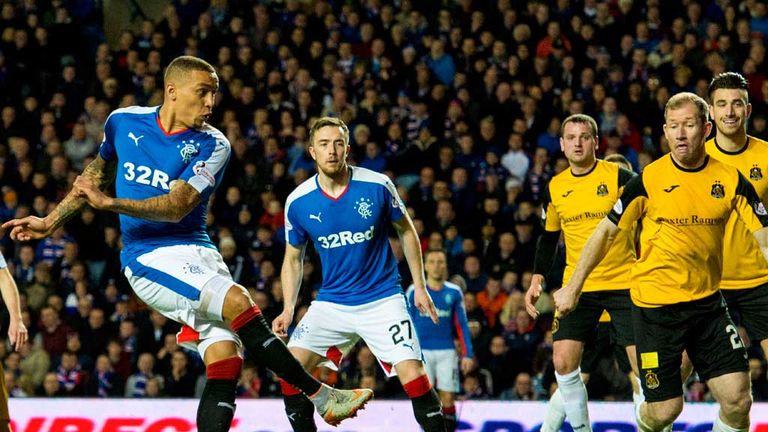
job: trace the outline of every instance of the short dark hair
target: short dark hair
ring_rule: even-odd
[[[179,56],[172,61],[166,68],[164,74],[164,82],[167,83],[174,78],[183,76],[192,71],[199,71],[211,73],[216,73],[215,68],[208,62],[200,58],[192,56]]]
[[[560,130],[560,135],[563,136],[565,126],[569,123],[580,123],[589,125],[592,136],[596,138],[598,137],[598,127],[596,121],[590,116],[583,114],[574,114],[569,116],[562,122]]]
[[[744,76],[736,72],[726,72],[716,75],[710,82],[708,90],[708,97],[712,103],[712,96],[715,91],[719,89],[736,89],[748,91],[748,82]]]

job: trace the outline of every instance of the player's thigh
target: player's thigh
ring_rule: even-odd
[[[222,267],[224,263],[216,250],[199,246],[185,245],[159,248],[151,252],[141,255],[126,266],[125,275],[139,298],[157,311],[174,320],[194,327],[192,322],[195,318],[221,320],[222,307],[227,293],[234,283]]]
[[[632,317],[632,304],[629,289],[625,290],[615,290],[602,292],[604,299],[605,307],[611,317],[611,338],[613,343],[625,347],[634,344],[634,331]]]
[[[437,382],[437,374],[439,359],[439,354],[444,350],[423,350],[424,366],[425,371],[430,381],[434,386]]]
[[[685,347],[698,374],[704,380],[709,380],[716,377],[737,372],[748,372],[748,363],[746,349],[730,316],[720,293],[714,295],[696,302],[696,314],[697,318],[696,332]]]
[[[657,308],[642,308],[638,307],[633,310],[633,319],[639,374],[644,395],[648,402],[662,402],[682,397],[680,374],[681,358],[686,336],[691,331],[691,323],[687,320],[678,319],[674,306],[664,306]]]
[[[407,309],[404,296],[396,295],[361,306],[360,313],[356,317],[356,331],[366,343],[388,374],[392,374],[391,367],[405,360],[411,360],[422,361],[422,351],[414,327]]]
[[[756,343],[768,339],[768,283],[750,289],[728,290],[721,290],[722,293],[726,300],[729,310],[738,310],[740,320],[739,323],[746,329],[750,339]]]
[[[587,292],[582,294],[575,309],[567,315],[563,317],[555,317],[552,327],[553,337],[553,341],[564,340],[573,340],[581,342],[585,342],[594,336],[600,317],[604,310],[599,293],[591,292]]]
[[[600,322],[595,333],[584,342],[583,351],[581,359],[581,373],[591,374],[596,369],[600,359],[610,354],[611,350],[610,323],[606,322]]]
[[[460,389],[459,362],[458,356],[455,350],[424,350],[425,367],[431,382],[437,390],[444,392],[458,393]],[[428,374],[431,368],[435,373],[434,377]]]
[[[288,343],[289,349],[303,349],[316,354],[329,361],[327,365],[333,369],[338,368],[342,359],[354,346],[359,339],[355,331],[355,311],[349,307],[340,306],[327,302],[316,301],[311,304],[306,313],[292,333]]]

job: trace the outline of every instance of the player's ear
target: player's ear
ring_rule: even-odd
[[[171,82],[166,85],[166,93],[168,97],[172,100],[176,100],[177,96],[177,90],[174,83]]]
[[[307,148],[308,152],[312,158],[312,159],[316,161],[316,157],[315,150],[314,146],[310,144]]]

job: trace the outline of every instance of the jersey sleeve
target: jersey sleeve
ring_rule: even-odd
[[[307,243],[308,235],[300,223],[297,216],[297,210],[293,202],[289,200],[286,204],[285,219],[285,233],[286,243],[298,247]]]
[[[405,205],[399,195],[395,186],[389,178],[386,178],[384,185],[386,190],[386,194],[385,198],[389,204],[387,206],[390,219],[392,222],[400,220],[404,215],[406,211]]]
[[[642,180],[642,175],[634,177],[626,183],[621,195],[609,214],[607,218],[623,230],[632,230],[635,222],[642,218],[646,211],[648,198],[648,195]]]
[[[230,157],[231,151],[230,143],[223,136],[214,138],[204,146],[201,146],[200,150],[196,156],[178,178],[187,182],[197,190],[203,197],[207,198],[215,189],[218,182],[223,174]]]
[[[468,320],[464,304],[463,292],[460,295],[453,305],[453,322],[460,345],[462,358],[470,358],[474,357],[470,331],[468,325]]]
[[[619,190],[622,191],[623,189],[629,182],[632,178],[636,177],[636,174],[630,171],[626,170],[622,168],[618,168],[618,182]]]
[[[768,226],[768,213],[763,203],[760,199],[751,183],[740,173],[738,173],[738,182],[734,199],[734,207],[740,218],[751,232],[755,232],[764,227]]]
[[[561,226],[560,219],[555,207],[552,202],[551,195],[550,186],[549,184],[544,188],[544,192],[542,196],[542,206],[541,219],[545,230],[555,232],[561,230]]]
[[[105,122],[104,129],[103,139],[99,149],[99,156],[106,161],[112,161],[117,159],[117,155],[114,140],[117,123],[120,117],[114,113],[110,114]]]
[[[0,269],[3,269],[7,267],[7,264],[2,254],[0,252]]]

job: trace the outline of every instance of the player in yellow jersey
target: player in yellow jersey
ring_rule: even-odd
[[[713,428],[714,432],[748,431],[751,400],[746,351],[729,314],[719,288],[722,271],[723,241],[727,221],[734,209],[757,241],[764,257],[768,260],[768,213],[750,183],[734,168],[709,157],[705,151],[705,141],[711,130],[707,102],[693,93],[681,93],[670,98],[666,105],[664,132],[672,152],[647,166],[642,174],[629,182],[607,218],[601,221],[587,242],[569,284],[554,294],[556,309],[562,316],[574,311],[586,279],[599,264],[620,233],[631,230],[638,219],[642,221],[640,257],[632,269],[631,297],[634,304],[633,320],[641,382],[646,400],[636,410],[639,429],[643,431],[659,431],[667,429],[682,411],[683,401],[680,379],[681,354],[686,349],[699,375],[706,381],[721,407]]]
[[[545,275],[551,267],[560,233],[564,234],[566,250],[566,266],[563,278],[564,283],[570,278],[584,243],[597,225],[609,213],[625,184],[635,175],[615,164],[595,159],[598,139],[596,122],[589,116],[578,114],[565,119],[561,128],[561,148],[569,162],[570,168],[555,176],[544,191],[542,217],[545,228],[537,246],[534,274],[525,299],[528,312],[535,318],[539,315],[534,306],[542,290]],[[556,316],[553,325],[553,359],[559,391],[553,397],[553,404],[558,404],[561,397],[563,409],[574,431],[584,432],[591,430],[587,408],[587,392],[579,372],[584,342],[594,335],[600,317],[605,309],[612,315],[612,324],[617,330],[618,342],[627,349],[630,360],[635,358],[632,330],[629,271],[636,258],[633,231],[620,234],[607,257],[587,280],[585,292],[573,314],[561,317]],[[559,429],[548,413],[542,431]]]
[[[735,167],[751,183],[762,200],[768,199],[768,143],[747,134],[747,124],[752,108],[748,99],[747,80],[739,73],[727,72],[716,76],[709,85],[710,113],[716,127],[716,136],[705,143],[707,152],[713,158]],[[758,245],[747,228],[733,213],[726,226],[724,242],[723,273],[720,287],[731,312],[738,316],[737,320],[745,327],[751,340],[761,345],[763,353],[768,359],[768,265],[763,258]]]

